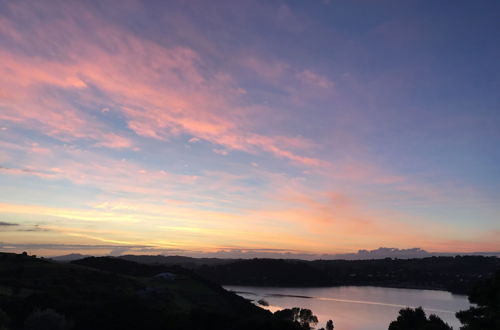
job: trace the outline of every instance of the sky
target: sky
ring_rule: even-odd
[[[500,251],[500,1],[326,1],[314,0],[266,1],[91,1],[18,1],[0,0],[0,250],[52,256],[68,253],[106,254],[268,253],[341,254],[384,246],[402,249],[418,247],[430,251],[453,252]]]

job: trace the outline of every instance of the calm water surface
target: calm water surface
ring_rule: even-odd
[[[470,305],[466,296],[453,294],[443,291],[387,288],[377,287],[358,287],[352,286],[320,288],[286,288],[264,287],[230,286],[225,286],[226,290],[231,290],[243,297],[255,301],[263,298],[271,305],[266,307],[272,311],[285,308],[298,307],[311,309],[314,314],[318,316],[319,322],[316,328],[323,327],[328,319],[333,319],[336,330],[386,330],[390,322],[397,318],[398,312],[401,308],[422,306],[427,314],[436,314],[455,329],[459,330],[460,324],[454,315],[457,311],[467,309]]]

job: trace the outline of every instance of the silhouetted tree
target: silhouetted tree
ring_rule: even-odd
[[[299,313],[299,323],[303,326],[310,327],[310,325],[316,325],[318,322],[318,318],[314,315],[310,309],[301,309]]]
[[[328,320],[326,324],[326,330],[332,330],[334,329],[334,325],[332,320]]]
[[[456,315],[463,325],[460,329],[465,330],[496,330],[500,329],[500,271],[497,271],[493,278],[481,282],[473,289],[469,295],[469,301],[478,306],[471,307],[467,310],[458,312]]]
[[[282,320],[293,321],[295,321],[295,317],[294,316],[295,314],[293,309],[282,309],[284,310],[279,310],[274,313],[274,315],[278,318]]]
[[[315,326],[318,322],[317,316],[313,315],[312,311],[309,309],[300,309],[299,307],[295,307],[290,309],[285,309],[277,311],[274,314],[277,318],[290,321],[298,322],[302,328],[307,329],[311,329],[311,325]]]
[[[436,315],[432,313],[429,317],[427,324],[424,328],[424,329],[429,330],[442,330],[440,329],[447,330],[452,330],[453,328],[446,323],[440,318]]]
[[[400,310],[397,320],[391,322],[388,329],[391,330],[453,330],[450,326],[443,321],[436,315],[430,315],[429,319],[427,319],[426,315],[421,306],[415,309],[409,308],[405,308]]]

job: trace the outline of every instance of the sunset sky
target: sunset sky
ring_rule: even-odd
[[[350,1],[346,0],[234,1],[11,1],[0,1],[0,250],[51,255],[70,253],[103,254],[113,253],[170,254],[233,252],[343,253],[383,246],[457,252],[500,251],[500,1]]]

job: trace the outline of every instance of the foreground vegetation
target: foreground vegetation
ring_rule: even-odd
[[[460,329],[465,330],[496,330],[500,329],[500,271],[497,271],[495,276],[483,280],[477,283],[470,293],[469,296],[469,301],[476,306],[474,306],[465,311],[461,311],[456,314],[457,318],[465,325]]]
[[[500,329],[500,269],[493,277],[479,281],[476,283],[469,296],[469,301],[475,305],[464,311],[459,311],[456,315],[462,324],[461,330],[496,330]],[[415,309],[407,308],[400,310],[398,318],[390,324],[388,330],[453,330],[450,326],[443,321],[436,315],[431,315],[427,318],[423,309],[420,307]]]

